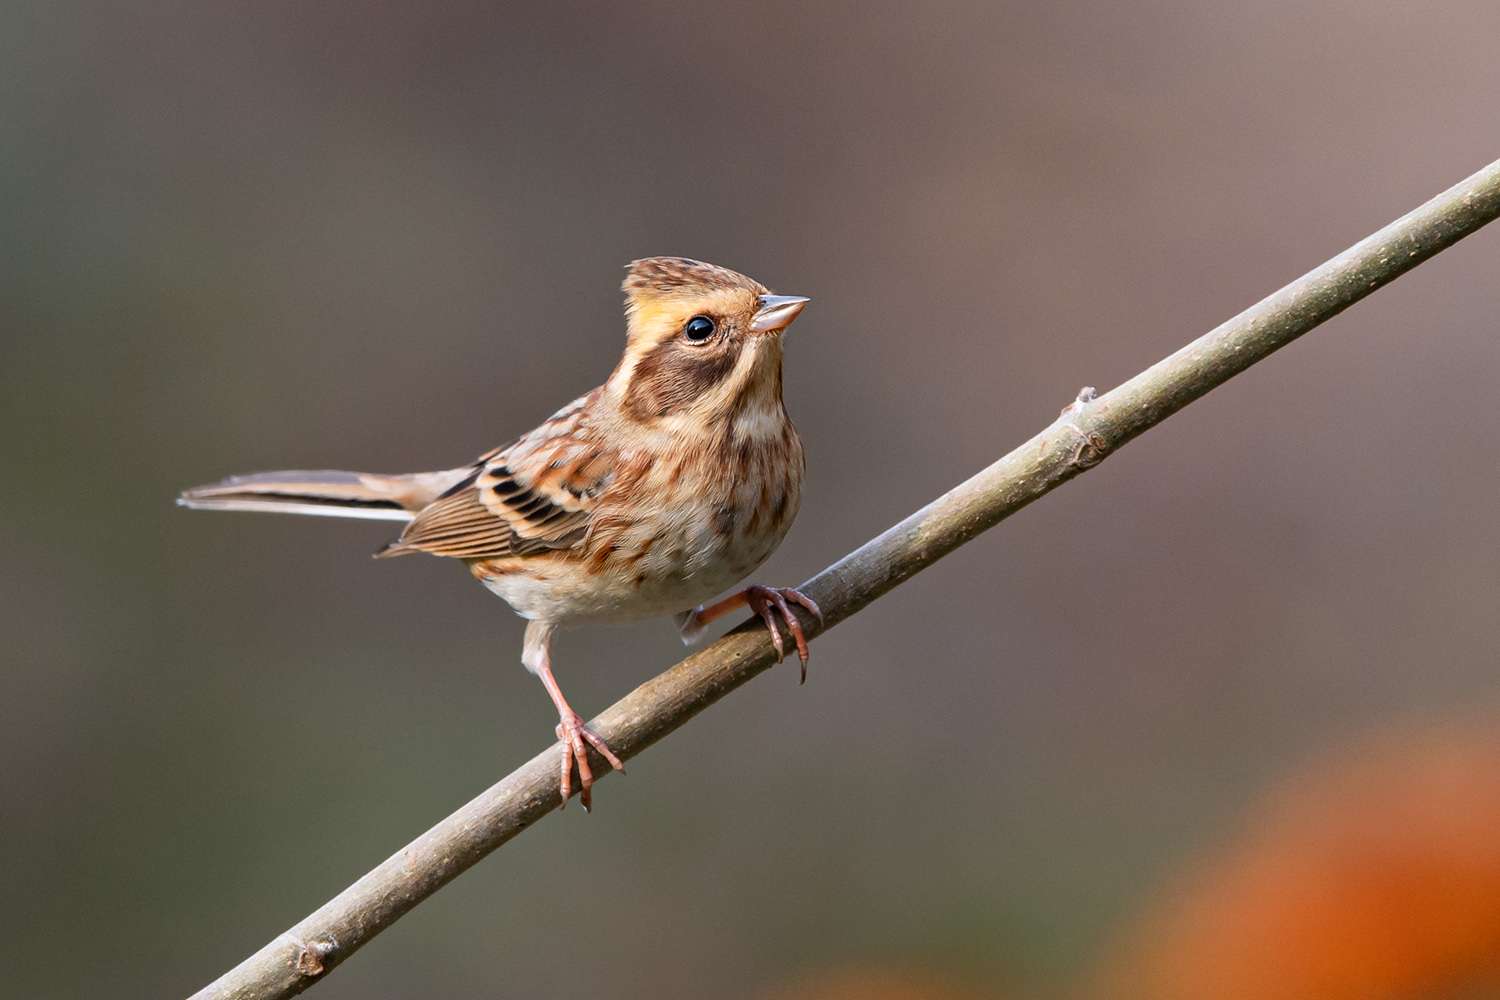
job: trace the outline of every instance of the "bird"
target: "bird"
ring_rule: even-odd
[[[624,771],[621,760],[565,699],[551,664],[551,642],[559,627],[672,615],[685,644],[696,640],[711,622],[746,607],[764,622],[780,662],[786,654],[783,626],[794,644],[804,683],[809,655],[807,637],[794,606],[823,621],[817,602],[796,588],[749,584],[711,601],[748,578],[783,541],[799,508],[806,463],[803,445],[783,403],[783,336],[811,299],[773,293],[760,282],[727,268],[684,257],[660,256],[630,262],[623,283],[626,335],[623,355],[605,381],[523,435],[456,468],[405,475],[341,471],[278,471],[236,476],[181,492],[177,503],[190,508],[408,521],[398,537],[374,553],[378,559],[419,553],[463,561],[473,576],[526,620],[520,661],[540,680],[558,713],[561,805],[567,807],[576,767],[580,801],[587,812],[592,804],[591,746],[613,769]]]

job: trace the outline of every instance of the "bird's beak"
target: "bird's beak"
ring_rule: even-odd
[[[753,317],[750,327],[751,331],[758,333],[770,333],[782,331],[796,319],[810,299],[806,297],[766,294],[757,297],[757,310]]]

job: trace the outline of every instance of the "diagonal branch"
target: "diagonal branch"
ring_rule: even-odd
[[[957,547],[1097,463],[1131,439],[1377,289],[1500,216],[1500,161],[1495,162],[1101,397],[1086,389],[1052,424],[1018,448],[817,575],[802,588],[822,606],[829,629]],[[445,819],[194,997],[251,1000],[288,997],[303,991],[406,912],[559,805],[555,746],[541,753]],[[592,725],[622,757],[633,757],[774,663],[774,652],[760,624],[748,623],[645,683],[603,713]],[[804,621],[811,636],[818,626]],[[610,773],[596,761],[596,773]]]

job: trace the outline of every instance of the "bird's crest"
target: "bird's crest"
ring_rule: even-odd
[[[730,269],[684,257],[665,256],[639,259],[629,263],[622,288],[626,295],[627,306],[637,305],[641,300],[701,295],[708,292],[731,290],[745,290],[757,295],[767,293],[767,288],[753,279]]]

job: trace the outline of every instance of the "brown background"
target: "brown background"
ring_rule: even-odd
[[[642,254],[698,255],[816,300],[790,339],[786,393],[811,455],[802,517],[762,577],[796,583],[1037,430],[1085,383],[1107,388],[1496,156],[1500,6],[1472,3],[538,5],[291,4],[9,5],[0,12],[0,423],[8,472],[0,505],[0,825],[1,964],[16,995],[182,995],[233,963],[551,739],[551,707],[518,663],[521,622],[449,562],[368,562],[387,525],[185,513],[170,504],[180,486],[265,467],[428,468],[455,464],[525,429],[609,371],[621,342],[619,266]],[[1499,228],[1466,242],[1216,393],[819,641],[806,688],[789,668],[766,675],[599,788],[597,813],[554,816],[421,908],[317,990],[320,997],[753,995],[828,969],[875,966],[1027,995],[1068,990],[1166,881],[1235,830],[1248,803],[1301,763],[1370,732],[1495,702],[1498,560],[1496,404]],[[555,658],[574,704],[593,712],[681,654],[668,622],[566,633]]]

